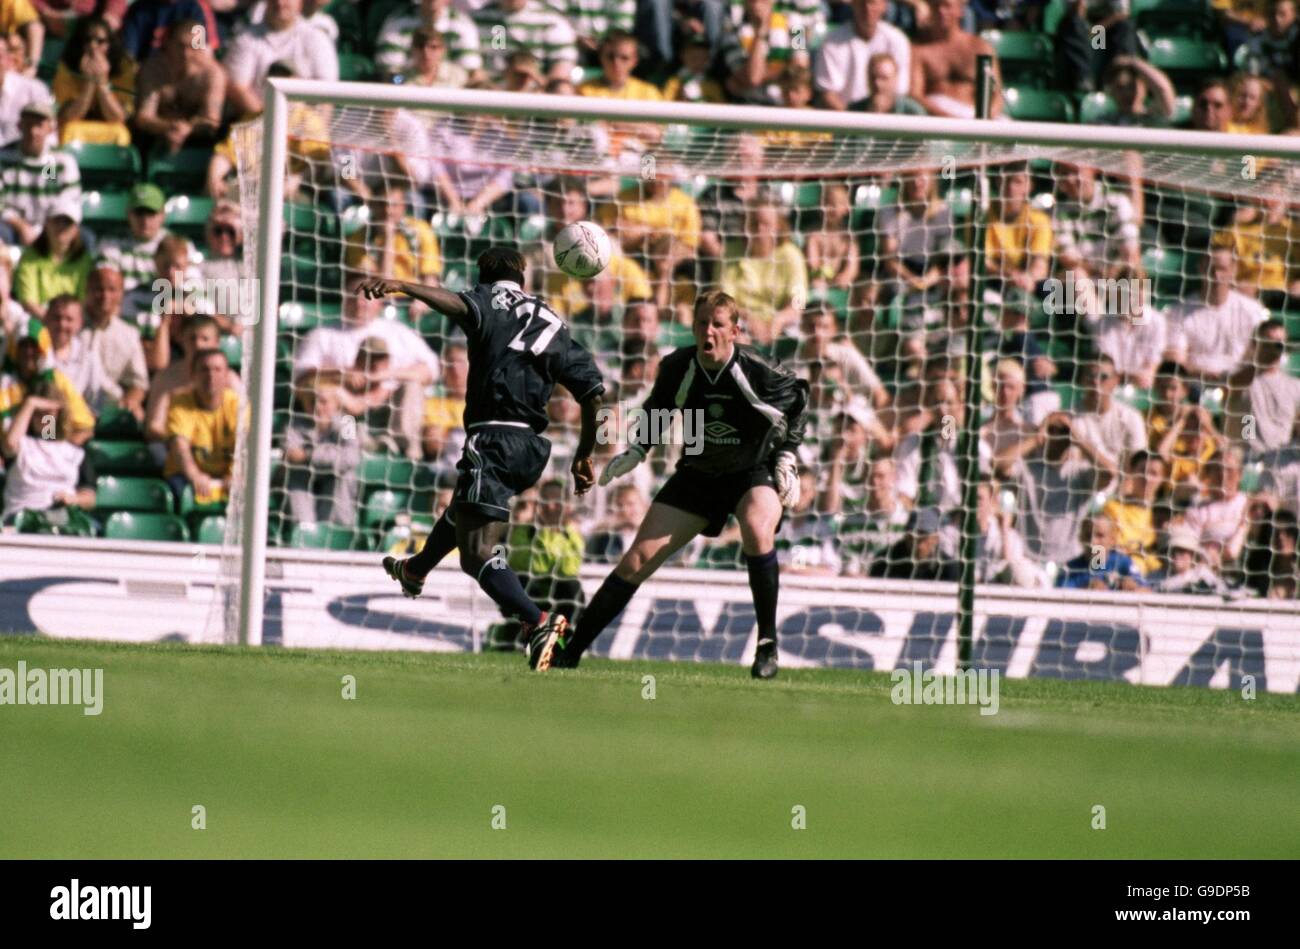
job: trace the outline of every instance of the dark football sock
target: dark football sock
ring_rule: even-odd
[[[506,617],[517,617],[526,624],[535,625],[541,621],[542,611],[527,595],[518,577],[512,569],[496,558],[485,562],[480,570],[477,580],[481,588],[501,609]]]
[[[776,639],[776,612],[779,589],[779,567],[776,551],[772,550],[767,555],[745,556],[754,604],[758,631],[758,639]]]
[[[640,587],[612,573],[605,580],[579,618],[573,639],[565,650],[579,656],[623,610]]]
[[[413,577],[424,577],[436,567],[457,545],[455,533],[454,519],[449,507],[436,522],[422,549],[407,561],[406,568]]]

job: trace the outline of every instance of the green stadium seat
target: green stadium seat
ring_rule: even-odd
[[[1047,34],[1030,31],[1008,31],[988,30],[980,34],[995,50],[1004,83],[1012,85],[1035,85],[1041,87],[1047,85],[1051,78],[1053,63],[1053,41]]]
[[[1300,348],[1289,354],[1287,362],[1288,372],[1293,376],[1300,377]]]
[[[1069,0],[1050,0],[1044,9],[1041,24],[1042,31],[1049,36],[1055,36],[1061,20],[1070,5]]]
[[[95,439],[87,443],[86,449],[96,474],[110,475],[151,476],[156,477],[160,471],[144,442],[136,441],[117,441]]]
[[[213,154],[211,148],[183,148],[177,153],[171,156],[160,150],[151,151],[148,162],[147,180],[157,185],[167,194],[200,194],[205,190],[207,169]]]
[[[391,13],[410,7],[409,0],[378,0],[367,9],[364,27],[364,51],[374,52],[377,39],[383,23]],[[340,35],[342,35],[342,23],[340,23]]]
[[[43,43],[41,55],[37,65],[37,77],[47,84],[51,82],[57,70],[57,66],[65,46],[65,40],[51,35],[47,32]]]
[[[341,306],[336,304],[313,303],[293,301],[281,304],[279,311],[279,327],[280,332],[291,331],[297,335],[303,335],[320,325],[338,325],[341,321]]]
[[[167,513],[147,513],[127,511],[118,511],[110,516],[105,524],[104,537],[111,539],[183,542],[189,541],[189,533],[183,521],[177,516]]]
[[[163,480],[156,478],[105,475],[98,477],[96,487],[96,508],[105,511],[133,511],[171,513],[173,499],[169,487]]]
[[[1151,40],[1148,55],[1149,62],[1166,73],[1177,89],[1184,94],[1190,92],[1205,79],[1226,73],[1228,64],[1224,51],[1216,42],[1183,36],[1161,36]]]
[[[95,437],[100,439],[115,440],[139,440],[143,438],[143,432],[140,424],[130,412],[116,405],[109,404],[100,412],[95,429]]]
[[[1300,342],[1300,311],[1289,311],[1278,314],[1278,318],[1282,319],[1286,326],[1288,339],[1292,342]]]
[[[358,53],[340,52],[338,56],[339,72],[339,79],[343,81],[370,81],[374,79],[376,74],[376,66],[370,57]]]
[[[399,491],[387,489],[380,489],[371,492],[365,503],[363,518],[364,525],[368,527],[387,527],[398,515],[407,514],[411,498],[410,491]]]
[[[1153,281],[1153,296],[1164,298],[1181,298],[1192,275],[1186,272],[1187,263],[1181,250],[1173,248],[1156,245],[1147,247],[1142,253],[1142,266],[1148,278]]]
[[[1180,95],[1175,97],[1173,111],[1169,120],[1172,126],[1181,126],[1190,122],[1193,109],[1193,95]]]
[[[242,343],[240,337],[232,334],[221,336],[219,343],[219,347],[226,355],[230,365],[234,370],[239,370],[242,365]]]
[[[340,51],[360,52],[365,39],[364,26],[361,16],[357,8],[358,4],[349,0],[334,0],[322,11],[336,21],[338,28],[338,37],[337,46]]]
[[[1206,0],[1131,0],[1131,19],[1138,29],[1152,36],[1192,36],[1211,39],[1218,35],[1218,27]]]
[[[1004,95],[1006,107],[1011,116],[1016,120],[1065,123],[1072,122],[1074,118],[1074,107],[1070,99],[1062,93],[1041,89],[1022,87],[1008,87]]]
[[[415,462],[400,455],[377,453],[368,453],[362,456],[359,472],[359,478],[364,488],[380,488],[407,489],[412,485],[415,475]]]
[[[356,548],[358,541],[358,535],[353,529],[329,523],[319,523],[315,524],[295,524],[290,537],[290,546],[296,548],[336,550],[350,550]]]
[[[90,191],[82,195],[83,223],[99,237],[110,236],[126,236],[129,232],[128,213],[129,193],[120,191],[110,192]]]
[[[1101,124],[1117,113],[1118,107],[1114,100],[1105,92],[1094,92],[1084,96],[1079,105],[1079,120],[1085,124]]]
[[[227,523],[226,518],[220,515],[206,517],[199,523],[195,538],[198,543],[219,545],[224,542]]]
[[[165,207],[165,227],[199,243],[204,241],[207,222],[211,215],[215,203],[212,199],[198,195],[176,195],[167,201]]]
[[[73,142],[67,148],[76,159],[80,173],[83,191],[129,191],[139,178],[141,171],[141,157],[134,147],[80,142]]]

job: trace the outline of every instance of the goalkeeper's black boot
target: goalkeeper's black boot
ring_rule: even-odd
[[[421,595],[424,583],[424,578],[417,578],[412,576],[407,569],[409,558],[400,560],[391,556],[385,556],[382,562],[383,566],[389,577],[398,582],[404,595],[409,598],[415,598]]]
[[[528,658],[530,668],[540,672],[552,669],[557,652],[562,651],[569,634],[567,618],[560,614],[552,611],[543,613],[538,625],[525,628],[528,638]]]
[[[775,639],[760,639],[757,645],[755,656],[751,669],[751,677],[758,679],[772,679],[778,674],[778,664],[777,643]]]

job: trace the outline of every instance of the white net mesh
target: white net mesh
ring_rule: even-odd
[[[1045,147],[857,133],[723,130],[689,107],[671,124],[392,108],[321,107],[291,105],[276,369],[270,544],[355,551],[412,551],[448,499],[461,446],[465,351],[447,320],[416,305],[361,303],[347,281],[365,273],[468,289],[477,255],[490,244],[516,245],[530,261],[528,289],[544,297],[597,357],[619,410],[640,404],[662,355],[690,342],[689,309],[697,291],[718,285],[741,301],[750,340],[809,379],[813,399],[801,459],[805,504],[789,514],[777,544],[786,574],[908,580],[929,596],[972,562],[975,581],[1034,591],[1066,586],[1081,615],[1045,632],[1032,672],[1075,675],[1096,641],[1096,667],[1118,675],[1151,644],[1120,593],[1200,605],[1210,629],[1235,631],[1202,657],[1206,679],[1227,655],[1248,656],[1247,632],[1289,627],[1293,616],[1250,601],[1295,598],[1300,456],[1294,430],[1300,395],[1291,341],[1300,337],[1300,162],[1276,158],[1077,146]],[[521,497],[510,532],[510,558],[534,598],[570,614],[621,553],[674,458],[664,451],[626,482],[579,501],[566,484],[577,435],[577,405],[560,390],[550,405],[552,462],[538,489]],[[615,238],[615,260],[596,280],[579,282],[554,268],[548,240],[565,222],[598,220]],[[658,600],[631,655],[730,656],[732,647],[698,648],[705,631],[696,612]],[[867,636],[881,633],[851,583],[824,617],[804,610],[782,628],[783,643],[834,624]],[[256,235],[261,126],[238,131],[238,170],[248,235]],[[917,613],[896,661],[951,650],[952,613]],[[692,543],[673,564],[705,570],[742,567],[735,523],[716,541]],[[977,659],[1008,638],[1007,662],[1027,620],[1006,615],[978,626]],[[713,626],[725,638],[732,612],[749,610],[742,595]],[[515,630],[502,623],[486,641],[510,648]],[[960,432],[974,411],[978,440],[964,443]],[[597,448],[598,466],[620,449],[610,440]],[[256,254],[256,238],[244,248],[250,277]]]

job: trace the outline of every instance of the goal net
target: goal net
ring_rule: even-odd
[[[232,639],[274,592],[234,609],[250,578],[266,583],[257,529],[273,557],[290,548],[322,564],[352,563],[357,593],[332,618],[411,648],[515,648],[517,633],[455,568],[453,556],[433,578],[429,602],[403,603],[377,566],[380,552],[413,553],[448,500],[464,440],[465,341],[444,317],[403,299],[362,301],[355,284],[370,274],[467,290],[478,254],[493,243],[516,246],[529,260],[527,289],[543,297],[597,357],[608,384],[597,467],[621,450],[620,424],[645,396],[665,353],[690,344],[695,293],[718,286],[739,300],[748,341],[807,379],[811,398],[800,460],[803,500],[782,525],[782,651],[789,660],[887,667],[908,663],[1000,662],[1013,673],[1221,683],[1263,673],[1264,639],[1295,627],[1300,385],[1300,140],[766,109],[604,102],[574,97],[340,86],[328,97],[290,80],[271,125],[284,128],[275,167],[263,122],[237,130],[238,176],[248,235],[246,274],[274,286],[243,347],[253,410],[228,523],[225,630]],[[578,405],[560,388],[549,405],[551,462],[538,487],[517,499],[507,557],[537,601],[572,615],[621,555],[659,485],[699,433],[683,423],[633,476],[576,499],[568,472],[578,437]],[[754,639],[735,521],[716,539],[691,543],[595,648],[598,654],[738,660]],[[613,237],[614,259],[598,278],[577,281],[555,268],[549,238],[575,220],[598,221]]]

